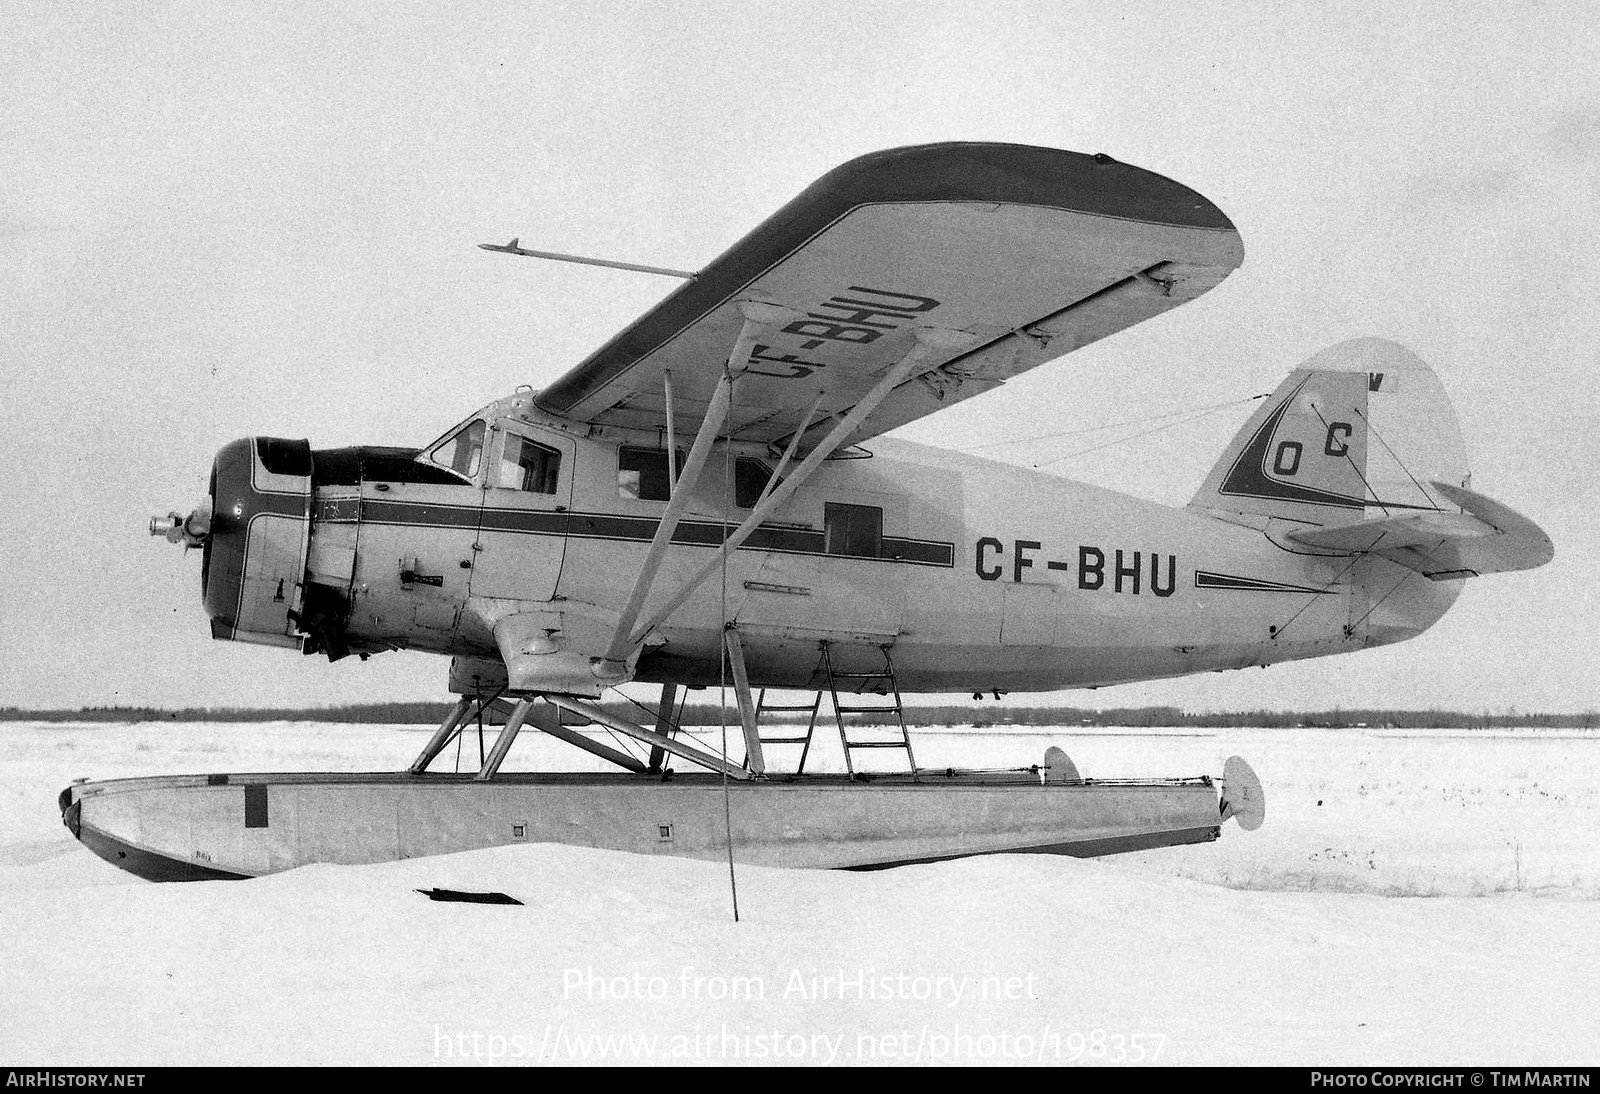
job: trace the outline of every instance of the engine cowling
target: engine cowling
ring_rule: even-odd
[[[214,462],[210,485],[210,526],[203,545],[202,597],[214,638],[299,648],[303,640],[296,622],[300,610],[310,533],[312,490],[312,455],[309,441],[259,437],[237,440],[221,448]]]

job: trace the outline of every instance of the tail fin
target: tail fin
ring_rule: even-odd
[[[1427,485],[1435,480],[1466,487],[1470,480],[1455,414],[1436,376],[1424,362],[1396,343],[1380,339],[1356,339],[1327,348],[1290,373],[1233,440],[1189,505],[1222,513],[1284,518],[1308,524],[1339,525],[1358,522],[1370,514],[1450,507],[1451,501]]]

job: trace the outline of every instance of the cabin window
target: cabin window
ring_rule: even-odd
[[[502,457],[498,482],[500,487],[535,493],[551,495],[556,494],[561,457],[557,450],[511,433],[507,436]]]
[[[734,467],[734,494],[736,507],[750,509],[756,505],[772,476],[772,470],[766,463],[753,458],[744,457],[736,459]]]
[[[624,498],[651,501],[668,501],[671,495],[671,479],[667,450],[622,445],[619,449],[618,476],[619,495]],[[685,455],[680,449],[677,453],[676,467],[681,475]]]
[[[430,459],[435,463],[448,468],[468,479],[475,477],[479,469],[486,430],[483,420],[475,420],[460,429],[449,438],[435,447],[430,454]]]
[[[876,558],[882,556],[882,508],[831,502],[825,504],[825,548],[827,554]]]

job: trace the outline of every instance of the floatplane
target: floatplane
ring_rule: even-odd
[[[251,877],[314,862],[367,863],[520,842],[550,841],[676,855],[803,867],[874,867],[1009,850],[1091,855],[1213,840],[1228,817],[1251,829],[1265,816],[1261,783],[1237,756],[1216,776],[1129,780],[1084,777],[1059,747],[1023,771],[919,768],[899,697],[905,692],[986,694],[1091,687],[1351,652],[1416,636],[1444,615],[1468,577],[1544,564],[1553,547],[1532,521],[1472,490],[1455,416],[1433,371],[1400,345],[1372,338],[1337,344],[1295,368],[1249,418],[1186,507],[1174,508],[885,434],[1210,290],[1243,261],[1232,222],[1196,191],[1109,157],[1003,144],[948,143],[867,154],[832,171],[698,273],[616,264],[685,278],[663,302],[543,389],[517,388],[423,447],[315,449],[305,440],[252,437],[222,447],[200,506],[151,521],[151,533],[202,552],[202,597],[213,637],[342,658],[406,648],[449,655],[454,707],[406,772],[361,774],[211,774],[74,783],[60,797],[65,820],[80,841],[119,866],[156,879]],[[735,692],[738,755],[679,731],[682,693],[726,681]],[[529,726],[615,764],[617,772],[502,772],[509,749]],[[432,772],[431,763],[486,713],[501,729],[475,771]],[[621,684],[660,684],[650,716],[624,716],[597,700]],[[815,731],[836,721],[845,771],[807,772]],[[772,689],[817,697],[774,727]],[[492,252],[561,259],[511,242]]]

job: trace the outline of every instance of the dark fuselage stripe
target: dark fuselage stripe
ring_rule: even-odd
[[[1195,587],[1205,589],[1269,592],[1289,592],[1315,594],[1326,594],[1336,592],[1331,588],[1317,588],[1288,583],[1201,571],[1195,571]]]
[[[481,507],[379,500],[362,499],[360,510],[360,522],[412,526],[474,529],[478,526]],[[523,515],[529,518],[565,519],[566,514],[531,511]],[[561,531],[556,528],[544,529],[529,527],[527,531]]]
[[[362,523],[440,528],[482,529],[487,532],[560,536],[646,543],[653,538],[659,522],[652,518],[611,514],[474,507],[369,499],[362,499],[361,518]],[[825,533],[815,530],[762,525],[744,543],[740,549],[810,555],[827,555]],[[880,560],[946,568],[954,566],[954,544],[884,535]],[[682,521],[674,532],[672,543],[689,546],[719,546],[724,540],[725,529],[721,523]]]

